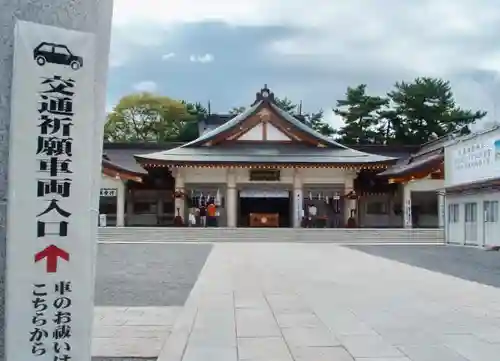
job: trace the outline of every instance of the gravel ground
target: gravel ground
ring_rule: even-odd
[[[384,245],[382,246],[349,246],[349,248],[356,250],[408,264],[414,266],[472,281],[500,288],[500,252],[486,251],[478,248],[449,246],[440,246]]]
[[[212,245],[204,244],[100,244],[98,249],[95,306],[113,306],[122,307],[145,306],[182,306],[188,297],[211,250]]]

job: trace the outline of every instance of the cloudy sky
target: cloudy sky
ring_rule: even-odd
[[[435,76],[450,80],[458,102],[462,107],[488,110],[490,122],[496,113],[500,114],[500,0],[286,0],[182,0],[115,0],[108,100],[110,108],[123,95],[136,91],[153,91],[175,98],[207,103],[210,99],[214,111],[223,112],[234,106],[247,105],[253,101],[257,91],[266,83],[276,95],[303,102],[305,110],[330,109],[349,87],[365,82],[372,93],[384,95],[397,80],[411,80],[418,76]]]

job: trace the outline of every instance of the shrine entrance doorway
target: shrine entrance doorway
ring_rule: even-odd
[[[239,192],[238,211],[238,227],[291,227],[291,223],[292,203],[289,190],[272,190],[268,191],[260,190],[244,190]]]

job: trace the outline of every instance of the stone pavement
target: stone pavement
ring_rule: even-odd
[[[403,361],[498,361],[500,356],[500,289],[434,272],[331,244],[259,244],[235,243],[215,245],[186,304],[159,355],[159,361]]]
[[[94,314],[94,324],[92,350],[92,355],[102,357],[151,357],[156,358],[170,333],[173,324],[181,309],[180,307],[96,307]]]

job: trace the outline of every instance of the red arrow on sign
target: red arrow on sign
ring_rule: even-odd
[[[46,258],[47,259],[46,268],[46,273],[53,273],[57,272],[58,257],[66,261],[69,261],[70,255],[65,251],[55,245],[51,245],[46,248],[40,252],[35,255],[34,259],[35,263],[36,263]]]

